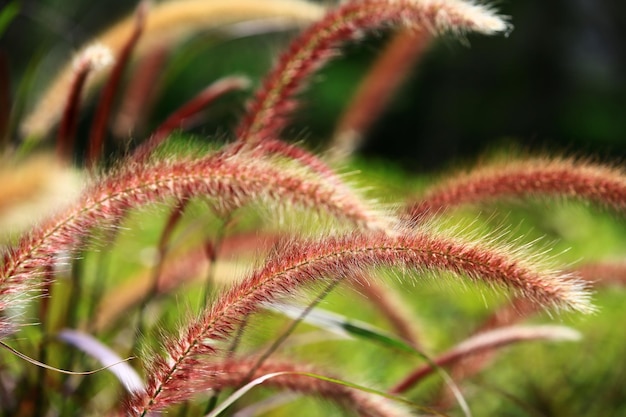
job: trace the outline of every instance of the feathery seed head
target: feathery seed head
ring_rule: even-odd
[[[471,1],[453,0],[412,0],[413,2],[421,4],[424,8],[429,8],[434,11],[433,28],[436,32],[447,31],[473,31],[489,35],[499,33],[506,32],[511,29],[505,18],[496,14],[492,8]]]
[[[384,229],[390,220],[352,194],[347,194],[344,187],[337,189],[303,170],[275,164],[270,160],[253,156],[247,153],[218,153],[196,160],[164,161],[148,166],[133,164],[123,167],[115,174],[97,181],[85,191],[79,201],[63,212],[33,230],[22,239],[15,250],[8,251],[0,270],[0,295],[32,288],[38,288],[38,272],[40,268],[53,262],[57,253],[80,244],[83,237],[96,225],[115,223],[130,209],[171,199],[183,199],[201,196],[211,199],[219,210],[227,212],[255,200],[271,202],[278,206],[286,204],[321,211],[359,226],[375,230]]]
[[[224,294],[196,321],[189,326],[179,341],[167,347],[166,351],[174,358],[175,366],[157,368],[153,375],[146,396],[136,400],[145,407],[144,412],[166,406],[170,401],[162,393],[174,390],[178,393],[185,390],[191,395],[198,387],[187,384],[192,363],[195,369],[202,364],[201,356],[216,353],[214,345],[206,342],[227,339],[244,317],[258,310],[263,304],[289,294],[306,284],[338,280],[361,273],[366,269],[376,266],[393,266],[408,267],[418,270],[446,270],[462,276],[509,288],[544,306],[554,306],[586,312],[591,310],[585,285],[560,272],[542,270],[531,262],[526,262],[504,249],[482,245],[478,242],[468,242],[423,231],[407,231],[399,236],[389,236],[381,233],[355,234],[348,236],[327,238],[316,241],[290,242],[278,247],[263,266]]]
[[[283,55],[273,70],[266,78],[249,107],[248,114],[236,132],[239,140],[257,142],[278,137],[287,122],[287,117],[297,107],[294,98],[305,86],[312,74],[337,54],[337,48],[346,42],[359,38],[361,34],[389,27],[403,26],[424,28],[434,33],[477,31],[490,34],[507,29],[505,21],[487,8],[458,0],[365,0],[344,3],[338,7],[328,12],[325,17],[300,35]]]
[[[37,155],[17,165],[7,161],[0,161],[0,185],[0,229],[6,232],[0,237],[0,241],[4,241],[8,237],[6,231],[13,233],[23,231],[27,226],[32,226],[35,221],[55,212],[72,202],[78,195],[82,187],[82,182],[79,174],[72,168],[58,161],[50,155]]]
[[[463,172],[428,190],[423,197],[409,206],[407,211],[414,220],[423,219],[459,205],[487,202],[506,199],[523,199],[535,197],[558,197],[586,201],[621,212],[626,209],[626,175],[622,169],[582,160],[559,158],[531,158],[486,164],[468,172]]]

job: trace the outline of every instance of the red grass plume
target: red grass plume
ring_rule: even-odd
[[[623,170],[589,162],[570,159],[556,159],[538,158],[486,165],[470,171],[461,173],[426,192],[423,197],[408,207],[407,211],[413,220],[427,216],[437,214],[446,209],[465,204],[473,204],[506,199],[523,199],[531,197],[561,197],[578,199],[614,209],[620,212],[626,210],[626,175]]]
[[[291,205],[309,208],[375,230],[389,228],[392,220],[363,201],[319,181],[308,173],[271,160],[250,157],[245,154],[232,155],[218,153],[197,160],[165,161],[146,166],[130,164],[116,174],[97,182],[85,191],[81,199],[69,209],[49,220],[23,237],[17,245],[3,253],[4,261],[0,269],[0,311],[22,304],[28,294],[39,288],[42,268],[57,261],[56,257],[62,251],[76,247],[93,227],[99,225],[115,224],[130,209],[173,199],[179,200],[199,196],[210,198],[219,212],[228,211],[257,200],[272,202],[278,205]],[[13,327],[10,319],[3,317],[0,321],[0,336],[8,334]]]
[[[542,304],[583,311],[591,311],[583,283],[558,272],[543,270],[508,251],[425,232],[408,232],[393,238],[382,234],[355,235],[310,242],[289,243],[278,249],[263,267],[225,293],[195,321],[181,331],[180,337],[166,345],[166,358],[155,357],[148,367],[148,381],[146,394],[135,398],[130,407],[134,415],[144,415],[153,410],[158,410],[187,399],[206,388],[196,377],[202,373],[205,356],[220,353],[219,342],[227,339],[246,316],[258,310],[262,304],[293,293],[303,285],[323,281],[327,277],[336,280],[351,276],[374,266],[398,266],[415,268],[419,270],[444,270],[496,285],[509,287]]]
[[[266,79],[250,105],[247,116],[237,131],[237,136],[240,140],[256,142],[267,139],[276,139],[286,125],[289,114],[293,112],[296,107],[294,96],[304,88],[311,75],[338,53],[336,48],[349,41],[361,37],[364,32],[369,32],[392,26],[425,29],[433,33],[474,31],[489,34],[505,31],[509,27],[503,20],[486,7],[458,0],[361,0],[346,2],[330,12],[321,20],[302,33],[280,59],[275,67]]]

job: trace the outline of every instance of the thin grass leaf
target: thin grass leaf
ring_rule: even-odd
[[[56,334],[59,339],[77,348],[97,360],[108,370],[115,375],[129,393],[140,392],[145,390],[145,385],[138,373],[128,364],[128,359],[124,360],[112,350],[90,335],[79,331],[69,329],[65,329]]]
[[[228,397],[208,414],[204,417],[217,417],[229,407],[242,397],[252,389],[257,386],[263,384],[267,380],[274,377],[282,375],[287,375],[292,374],[289,372],[275,372],[277,373],[268,374],[261,377],[255,379],[236,391]]]
[[[255,403],[237,411],[233,415],[233,417],[256,417],[267,413],[272,410],[285,404],[292,402],[301,396],[293,393],[280,393]]]
[[[61,369],[41,362],[34,359],[22,353],[0,340],[0,347],[8,351],[19,358],[36,366],[50,370],[60,373],[70,375],[82,375],[80,376],[92,375],[108,369],[114,366],[129,360],[134,359],[132,358],[122,359],[118,362],[110,364],[94,370],[86,371],[73,371]]]
[[[471,412],[467,403],[457,386],[444,369],[426,354],[403,341],[389,334],[383,330],[362,321],[351,319],[345,316],[318,308],[312,309],[306,316],[302,316],[302,309],[298,307],[290,305],[278,303],[272,303],[267,305],[271,310],[279,312],[293,318],[299,318],[306,323],[314,325],[325,330],[345,336],[352,336],[356,338],[376,343],[385,347],[396,350],[415,355],[424,360],[440,375],[446,384],[454,394],[461,408],[466,416],[471,416]]]
[[[421,406],[409,400],[399,397],[377,390],[349,382],[312,373],[304,372],[297,372],[285,371],[270,373],[262,376],[255,379],[236,391],[228,397],[221,403],[210,413],[204,417],[217,417],[238,400],[254,388],[262,384],[268,380],[277,377],[294,375],[303,376],[338,385],[358,390],[364,393],[372,394],[407,405],[414,409],[424,411],[439,416],[445,416],[445,415],[427,407]]]
[[[353,337],[376,342],[386,347],[402,351],[413,354],[416,353],[422,354],[403,341],[381,329],[362,321],[356,320],[340,314],[335,313],[319,308],[312,309],[306,316],[302,316],[303,308],[285,303],[274,302],[263,305],[265,308],[279,313],[293,319],[300,319],[304,322],[334,334],[345,337]]]

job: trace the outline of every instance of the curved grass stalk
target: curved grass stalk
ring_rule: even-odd
[[[486,7],[458,0],[363,0],[346,2],[328,13],[325,18],[313,25],[302,34],[283,55],[276,66],[267,77],[249,107],[248,113],[237,131],[238,140],[256,142],[268,139],[276,139],[286,125],[288,117],[297,106],[294,96],[302,90],[312,74],[337,54],[337,48],[346,42],[358,38],[364,33],[391,26],[415,27],[422,28],[434,33],[474,31],[489,34],[507,30],[508,26],[503,20]]]
[[[247,78],[234,76],[223,78],[211,84],[171,114],[164,122],[160,124],[147,140],[140,144],[133,152],[130,157],[131,161],[139,163],[146,161],[157,147],[165,141],[169,135],[177,129],[183,128],[189,123],[189,119],[197,117],[198,113],[207,107],[216,100],[226,94],[233,91],[242,90],[248,87],[250,82]]]
[[[545,326],[512,326],[481,333],[467,339],[434,359],[434,363],[439,367],[449,366],[471,356],[493,351],[504,346],[525,341],[545,340],[560,341],[578,341],[581,337],[580,333],[568,327],[543,325]],[[389,391],[394,394],[404,393],[437,369],[427,364],[412,372]]]
[[[90,130],[86,158],[87,167],[94,169],[104,150],[107,127],[115,99],[118,94],[119,87],[122,80],[122,76],[139,41],[145,29],[148,10],[148,1],[144,0],[138,4],[135,14],[133,27],[129,37],[124,43],[116,57],[116,61],[104,86],[97,104]]]
[[[283,360],[266,360],[250,377],[249,372],[254,365],[256,358],[231,359],[215,364],[207,369],[210,383],[213,389],[219,390],[238,387],[252,380],[241,394],[245,393],[254,386],[261,385],[321,397],[334,402],[346,409],[354,412],[363,417],[377,417],[408,416],[412,415],[408,410],[388,398],[383,397],[381,393],[375,394],[373,390],[346,383],[316,369],[312,365]],[[209,416],[217,416],[222,409],[218,409]]]
[[[229,210],[246,204],[253,200],[269,201],[282,205],[292,205],[310,208],[371,229],[388,229],[392,220],[360,201],[312,178],[305,173],[256,158],[219,153],[194,161],[163,162],[150,166],[130,165],[114,175],[97,183],[85,192],[80,200],[69,209],[46,222],[23,238],[16,247],[4,253],[4,260],[0,273],[0,311],[4,311],[24,295],[39,287],[40,268],[55,261],[56,254],[79,243],[82,237],[95,225],[114,224],[128,209],[173,199],[183,199],[198,196],[213,198],[220,211]],[[0,318],[0,335],[5,335],[11,329],[10,320]]]
[[[262,304],[293,293],[301,286],[322,280],[327,276],[341,279],[353,275],[373,266],[398,266],[415,268],[419,270],[445,270],[474,279],[511,288],[540,304],[588,312],[592,310],[582,283],[558,272],[545,271],[535,265],[530,265],[510,252],[423,232],[392,237],[379,234],[358,235],[339,238],[328,238],[318,242],[289,243],[278,249],[263,267],[225,293],[199,319],[192,322],[181,332],[180,337],[167,345],[165,358],[155,357],[149,367],[149,380],[146,394],[133,399],[129,409],[136,415],[145,415],[151,411],[161,409],[177,401],[182,401],[205,388],[193,378],[203,367],[202,355],[215,355],[220,350],[215,342],[227,339],[244,317],[258,310]]]
[[[298,26],[319,19],[323,14],[325,9],[318,4],[299,0],[213,0],[209,1],[187,0],[161,2],[152,8],[147,15],[142,41],[137,45],[136,54],[143,55],[157,45],[172,44],[194,32],[213,29],[241,22],[266,19],[280,19]],[[26,118],[20,128],[22,136],[39,138],[45,136],[59,119],[63,99],[68,95],[74,72],[69,63],[64,67],[37,101],[36,106]],[[135,24],[133,17],[129,17],[114,25],[90,41],[89,44],[100,43],[111,49],[114,56],[118,56]],[[86,86],[87,91],[106,77],[107,71],[101,71],[97,76],[91,77]]]
[[[60,159],[65,160],[71,160],[78,121],[82,92],[90,72],[104,69],[113,62],[113,57],[110,50],[104,46],[96,44],[85,49],[82,54],[78,56],[74,63],[75,73],[68,91],[67,98],[64,108],[57,136],[57,154]]]
[[[613,209],[619,212],[626,210],[626,173],[621,169],[585,161],[570,159],[557,159],[537,158],[486,165],[469,172],[463,172],[428,191],[423,197],[408,207],[407,212],[411,218],[415,220],[437,214],[447,209],[466,204],[480,203],[505,199],[523,199],[533,197],[563,197],[586,201]]]

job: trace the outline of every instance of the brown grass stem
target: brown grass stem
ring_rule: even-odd
[[[80,104],[80,99],[83,88],[88,75],[92,68],[88,65],[83,65],[78,68],[70,89],[67,102],[62,116],[57,135],[57,150],[56,148],[57,157],[61,160],[71,160],[72,154],[74,147],[74,140],[78,123],[78,112]]]
[[[145,57],[140,57],[130,76],[118,109],[114,117],[111,129],[117,140],[125,142],[131,137],[143,133],[150,112],[155,104],[163,79],[163,69],[169,56],[170,50],[167,45],[160,45],[147,52]]]
[[[90,168],[94,168],[101,156],[103,151],[105,136],[115,98],[119,89],[124,71],[128,65],[131,55],[143,32],[148,11],[148,1],[142,0],[137,8],[135,15],[135,23],[131,33],[126,42],[119,52],[109,78],[104,87],[94,115],[94,119],[91,126],[87,151],[86,162]]]
[[[85,51],[75,59],[74,66],[75,71],[70,85],[57,134],[57,147],[56,152],[60,160],[71,161],[79,115],[79,111],[84,88],[86,82],[90,73],[106,68],[113,60],[110,50],[103,46],[97,44],[83,50]]]
[[[209,303],[212,292],[215,290],[216,284],[216,277],[218,257],[221,255],[221,251],[227,237],[228,228],[235,223],[234,213],[229,213],[222,218],[221,224],[217,227],[216,236],[211,240],[205,241],[204,248],[209,263],[207,273],[204,282],[204,286],[203,295],[201,301],[201,310],[205,309]]]
[[[172,209],[159,238],[157,246],[156,262],[152,270],[152,275],[150,281],[150,286],[148,292],[146,292],[139,305],[137,317],[137,324],[135,332],[133,347],[130,352],[134,352],[145,330],[145,313],[149,302],[155,298],[159,291],[159,284],[165,261],[169,249],[169,245],[173,232],[180,221],[188,204],[189,199],[182,199],[177,201]]]
[[[165,121],[159,125],[149,138],[135,149],[131,157],[134,162],[141,162],[147,160],[154,150],[173,132],[178,129],[188,128],[191,120],[213,103],[217,99],[230,92],[244,89],[248,87],[250,82],[246,77],[226,77],[213,83],[167,117]]]

